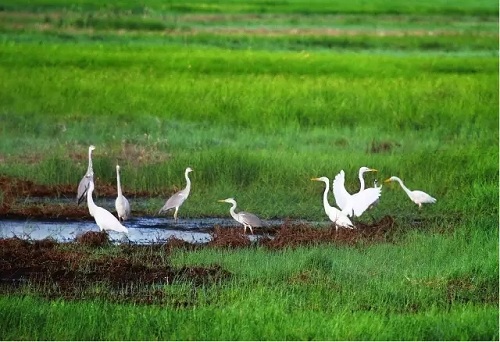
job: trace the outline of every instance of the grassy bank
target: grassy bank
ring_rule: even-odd
[[[96,286],[90,295],[102,299],[72,302],[57,300],[48,302],[37,298],[36,285],[24,291],[25,296],[12,296],[0,298],[0,336],[4,339],[116,339],[249,340],[288,339],[299,340],[352,339],[375,340],[383,339],[498,340],[498,235],[495,229],[480,229],[471,225],[462,225],[446,235],[431,233],[410,233],[396,244],[359,245],[355,248],[344,246],[322,246],[271,251],[263,248],[234,250],[202,248],[195,251],[176,250],[170,255],[163,249],[154,249],[142,256],[140,260],[163,260],[154,262],[154,267],[219,266],[231,273],[230,277],[204,285],[174,280],[172,284],[161,286],[161,297],[157,290],[150,299],[162,305],[112,304],[105,299],[117,297],[112,291],[108,294],[105,283]],[[103,254],[123,258],[125,249],[116,246],[95,250],[95,259]],[[117,291],[132,292],[137,284],[131,284]],[[58,324],[63,320],[74,329],[67,329]],[[154,291],[144,286],[139,286],[142,291]]]

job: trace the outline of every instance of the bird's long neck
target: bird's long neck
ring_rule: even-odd
[[[88,156],[89,161],[88,162],[87,176],[89,176],[93,175],[93,170],[91,154],[92,156],[92,149],[89,149]]]
[[[237,220],[237,216],[238,216],[235,211],[237,204],[236,202],[231,202],[232,205],[230,209],[230,213],[232,217],[236,220]]]
[[[328,201],[329,183],[328,179],[327,181],[323,181],[325,182],[325,190],[323,196],[323,202],[325,210],[325,211],[331,207]]]
[[[363,173],[360,169],[359,173],[358,178],[359,176],[360,186],[360,190],[359,190],[360,192],[364,190],[365,188],[365,182],[363,177]]]
[[[404,191],[410,196],[411,192],[412,191],[408,189],[404,184],[401,179],[400,179],[396,177],[396,179],[395,177],[396,181],[398,181]]]
[[[189,178],[188,172],[185,172],[185,178],[187,183],[185,189],[186,193],[189,194],[191,186],[191,182]]]
[[[87,191],[87,204],[90,212],[92,213],[97,206],[95,204],[92,197],[93,190],[93,186],[91,185],[89,185],[89,187]]]
[[[120,174],[118,168],[117,170],[117,190],[118,196],[122,196],[122,192],[120,178]]]

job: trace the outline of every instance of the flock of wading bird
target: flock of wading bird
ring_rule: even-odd
[[[336,176],[333,182],[333,192],[338,208],[331,206],[327,199],[331,181],[326,177],[312,178],[311,180],[325,182],[325,187],[323,198],[323,203],[326,214],[337,227],[353,229],[354,227],[349,217],[358,217],[377,203],[381,194],[382,186],[377,186],[376,180],[373,187],[366,188],[363,176],[364,172],[376,172],[377,170],[362,166],[359,170],[360,191],[351,195],[345,188],[345,174],[342,169]],[[115,206],[117,218],[107,210],[94,204],[92,195],[94,188],[94,175],[92,165],[92,151],[96,148],[91,144],[88,151],[88,170],[80,182],[78,188],[77,200],[79,205],[86,198],[90,215],[94,218],[101,231],[106,231],[110,230],[118,232],[128,233],[128,229],[120,223],[130,218],[131,211],[129,202],[122,194],[120,179],[120,166],[116,164],[117,182],[117,195]],[[182,190],[172,195],[158,213],[160,214],[171,209],[175,209],[173,217],[176,222],[179,208],[189,196],[191,185],[189,173],[193,171],[189,166],[185,171],[186,187]],[[218,201],[232,204],[230,211],[231,216],[238,222],[244,226],[244,234],[248,226],[253,235],[252,227],[262,227],[265,223],[255,215],[244,211],[235,212],[237,204],[233,197]],[[435,203],[436,199],[421,190],[410,190],[405,186],[400,178],[394,176],[385,180],[385,182],[397,181],[411,200],[421,208],[423,203]]]

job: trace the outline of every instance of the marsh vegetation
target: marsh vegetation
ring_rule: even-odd
[[[391,219],[393,230],[374,239],[363,237],[352,243],[337,243],[330,228],[287,227],[288,238],[303,237],[298,243],[275,248],[251,242],[236,229],[217,233],[238,245],[192,247],[172,242],[172,246],[124,246],[1,240],[0,339],[150,339],[217,340],[443,339],[498,340],[498,93],[498,3],[491,1],[372,1],[289,1],[280,3],[231,1],[206,2],[122,1],[106,5],[94,0],[2,1],[0,15],[0,214],[26,218],[55,215],[91,220],[86,210],[70,204],[33,203],[25,199],[35,196],[57,199],[76,197],[76,187],[86,168],[88,146],[93,143],[97,202],[115,194],[115,164],[120,164],[123,191],[131,203],[133,215],[154,215],[170,195],[184,186],[183,172],[187,166],[193,167],[191,195],[178,214],[185,218],[228,217],[227,207],[216,200],[233,196],[242,207],[264,219],[327,220],[321,204],[322,189],[310,177],[335,176],[342,168],[346,173],[346,188],[353,193],[358,188],[357,169],[367,166],[380,170],[366,182],[398,176],[411,188],[424,190],[437,198],[437,203],[419,209],[398,186],[384,185],[378,206],[359,219],[361,225]],[[38,278],[30,260],[43,255],[49,276]],[[134,272],[144,278],[113,281],[113,272]],[[24,280],[10,281],[13,267],[23,267]],[[64,276],[75,282],[56,282]]]

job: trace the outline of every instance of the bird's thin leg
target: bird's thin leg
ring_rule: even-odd
[[[177,217],[178,207],[175,208],[174,217],[174,222],[177,222]]]
[[[250,231],[253,236],[253,231],[251,226],[249,226]]]
[[[246,234],[246,230],[247,226],[245,224],[244,226],[244,234]]]

